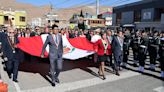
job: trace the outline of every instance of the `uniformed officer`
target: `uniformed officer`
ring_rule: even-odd
[[[145,61],[148,47],[149,40],[147,35],[145,31],[143,31],[141,37],[141,39],[139,47],[139,53],[138,57],[139,61],[139,70],[140,72],[144,72]]]
[[[161,77],[164,78],[164,32],[163,35],[160,39],[159,50],[159,54],[160,58],[159,58],[161,70]]]
[[[135,33],[132,37],[131,45],[133,52],[133,60],[134,58],[133,62],[134,62],[133,66],[135,67],[139,66],[137,65],[138,61],[138,53],[140,41],[141,37],[139,36],[141,36],[139,31]]]
[[[158,31],[154,32],[154,35],[149,37],[149,43],[148,50],[150,58],[150,68],[148,69],[155,71],[155,66],[157,58],[157,55],[159,47],[159,41],[158,32],[156,32]]]
[[[126,67],[128,59],[129,52],[129,48],[131,40],[130,32],[131,31],[127,30],[126,29],[124,37],[123,50],[123,62],[122,66],[125,67]]]

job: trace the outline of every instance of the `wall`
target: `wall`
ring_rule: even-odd
[[[26,13],[24,12],[15,12],[15,24],[18,28],[19,25],[19,27],[26,26],[26,19],[27,21]],[[25,22],[20,21],[20,16],[22,16],[26,18]]]
[[[3,25],[4,21],[4,16],[3,11],[0,10],[0,25]]]
[[[127,24],[133,24],[134,18],[134,12],[133,11],[129,11],[127,12],[123,12],[121,16],[122,16],[121,23],[122,25]]]
[[[164,24],[164,14],[162,14],[161,17],[161,24]]]
[[[113,13],[112,16],[112,25],[115,26],[116,26],[116,13]]]

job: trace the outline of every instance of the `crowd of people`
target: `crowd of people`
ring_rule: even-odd
[[[108,29],[102,31],[101,29],[92,30],[70,29],[66,28],[60,29],[53,25],[51,29],[47,28],[44,28],[36,27],[32,32],[30,28],[22,29],[15,29],[15,30],[11,27],[6,28],[8,29],[1,29],[0,32],[0,50],[3,54],[4,60],[5,60],[6,70],[10,78],[12,77],[11,75],[13,74],[13,80],[14,82],[18,82],[17,78],[18,74],[19,66],[20,62],[24,60],[19,57],[22,53],[22,51],[18,48],[17,48],[16,44],[19,43],[18,37],[28,37],[39,36],[43,34],[49,34],[45,43],[42,50],[41,57],[44,57],[44,52],[47,45],[48,44],[50,44],[50,52],[49,56],[50,64],[50,71],[52,79],[52,86],[55,86],[55,82],[59,82],[59,81],[58,77],[63,65],[62,60],[63,49],[62,42],[62,36],[66,36],[68,38],[84,37],[88,39],[90,42],[94,44],[94,47],[96,52],[93,56],[93,61],[97,63],[99,66],[98,75],[104,80],[106,79],[104,71],[105,71],[105,67],[106,61],[110,67],[112,67],[113,70],[116,75],[120,76],[120,75],[119,71],[127,67],[129,53],[130,49],[128,48],[132,48],[133,54],[133,62],[134,67],[138,67],[138,71],[140,72],[144,72],[145,62],[147,58],[148,55],[149,57],[150,65],[149,69],[155,72],[157,61],[161,62],[160,63],[161,73],[161,78],[164,78],[164,32],[154,31],[143,31],[145,30],[139,31],[131,31],[127,29],[123,30],[120,30],[112,31]]]

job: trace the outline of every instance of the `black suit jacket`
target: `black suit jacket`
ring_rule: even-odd
[[[4,57],[7,57],[9,61],[10,60],[11,60],[15,59],[21,61],[23,60],[22,54],[20,49],[18,48],[15,49],[16,54],[15,52],[14,54],[12,48],[9,43],[7,34],[3,34],[3,38],[4,36],[2,43],[2,50]],[[16,44],[19,43],[17,36],[16,38],[15,36]]]
[[[53,35],[48,35],[45,44],[44,42],[44,46],[43,46],[41,55],[44,55],[45,50],[48,44],[49,44],[49,58],[51,59],[55,59],[62,58],[63,52],[63,45],[62,36],[58,34],[57,33],[59,41],[59,45],[57,47],[54,41]]]
[[[116,35],[114,37],[113,35],[112,46],[112,50],[113,54],[118,56],[122,55],[122,53],[121,46],[118,39]]]

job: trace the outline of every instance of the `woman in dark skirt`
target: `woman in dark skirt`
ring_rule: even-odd
[[[104,81],[106,79],[104,74],[105,66],[105,60],[106,62],[108,57],[110,57],[108,56],[112,54],[111,47],[111,46],[108,40],[107,39],[107,34],[106,33],[102,33],[101,37],[103,38],[99,40],[95,43],[95,48],[98,55],[99,70],[98,72],[99,76],[101,76]]]

